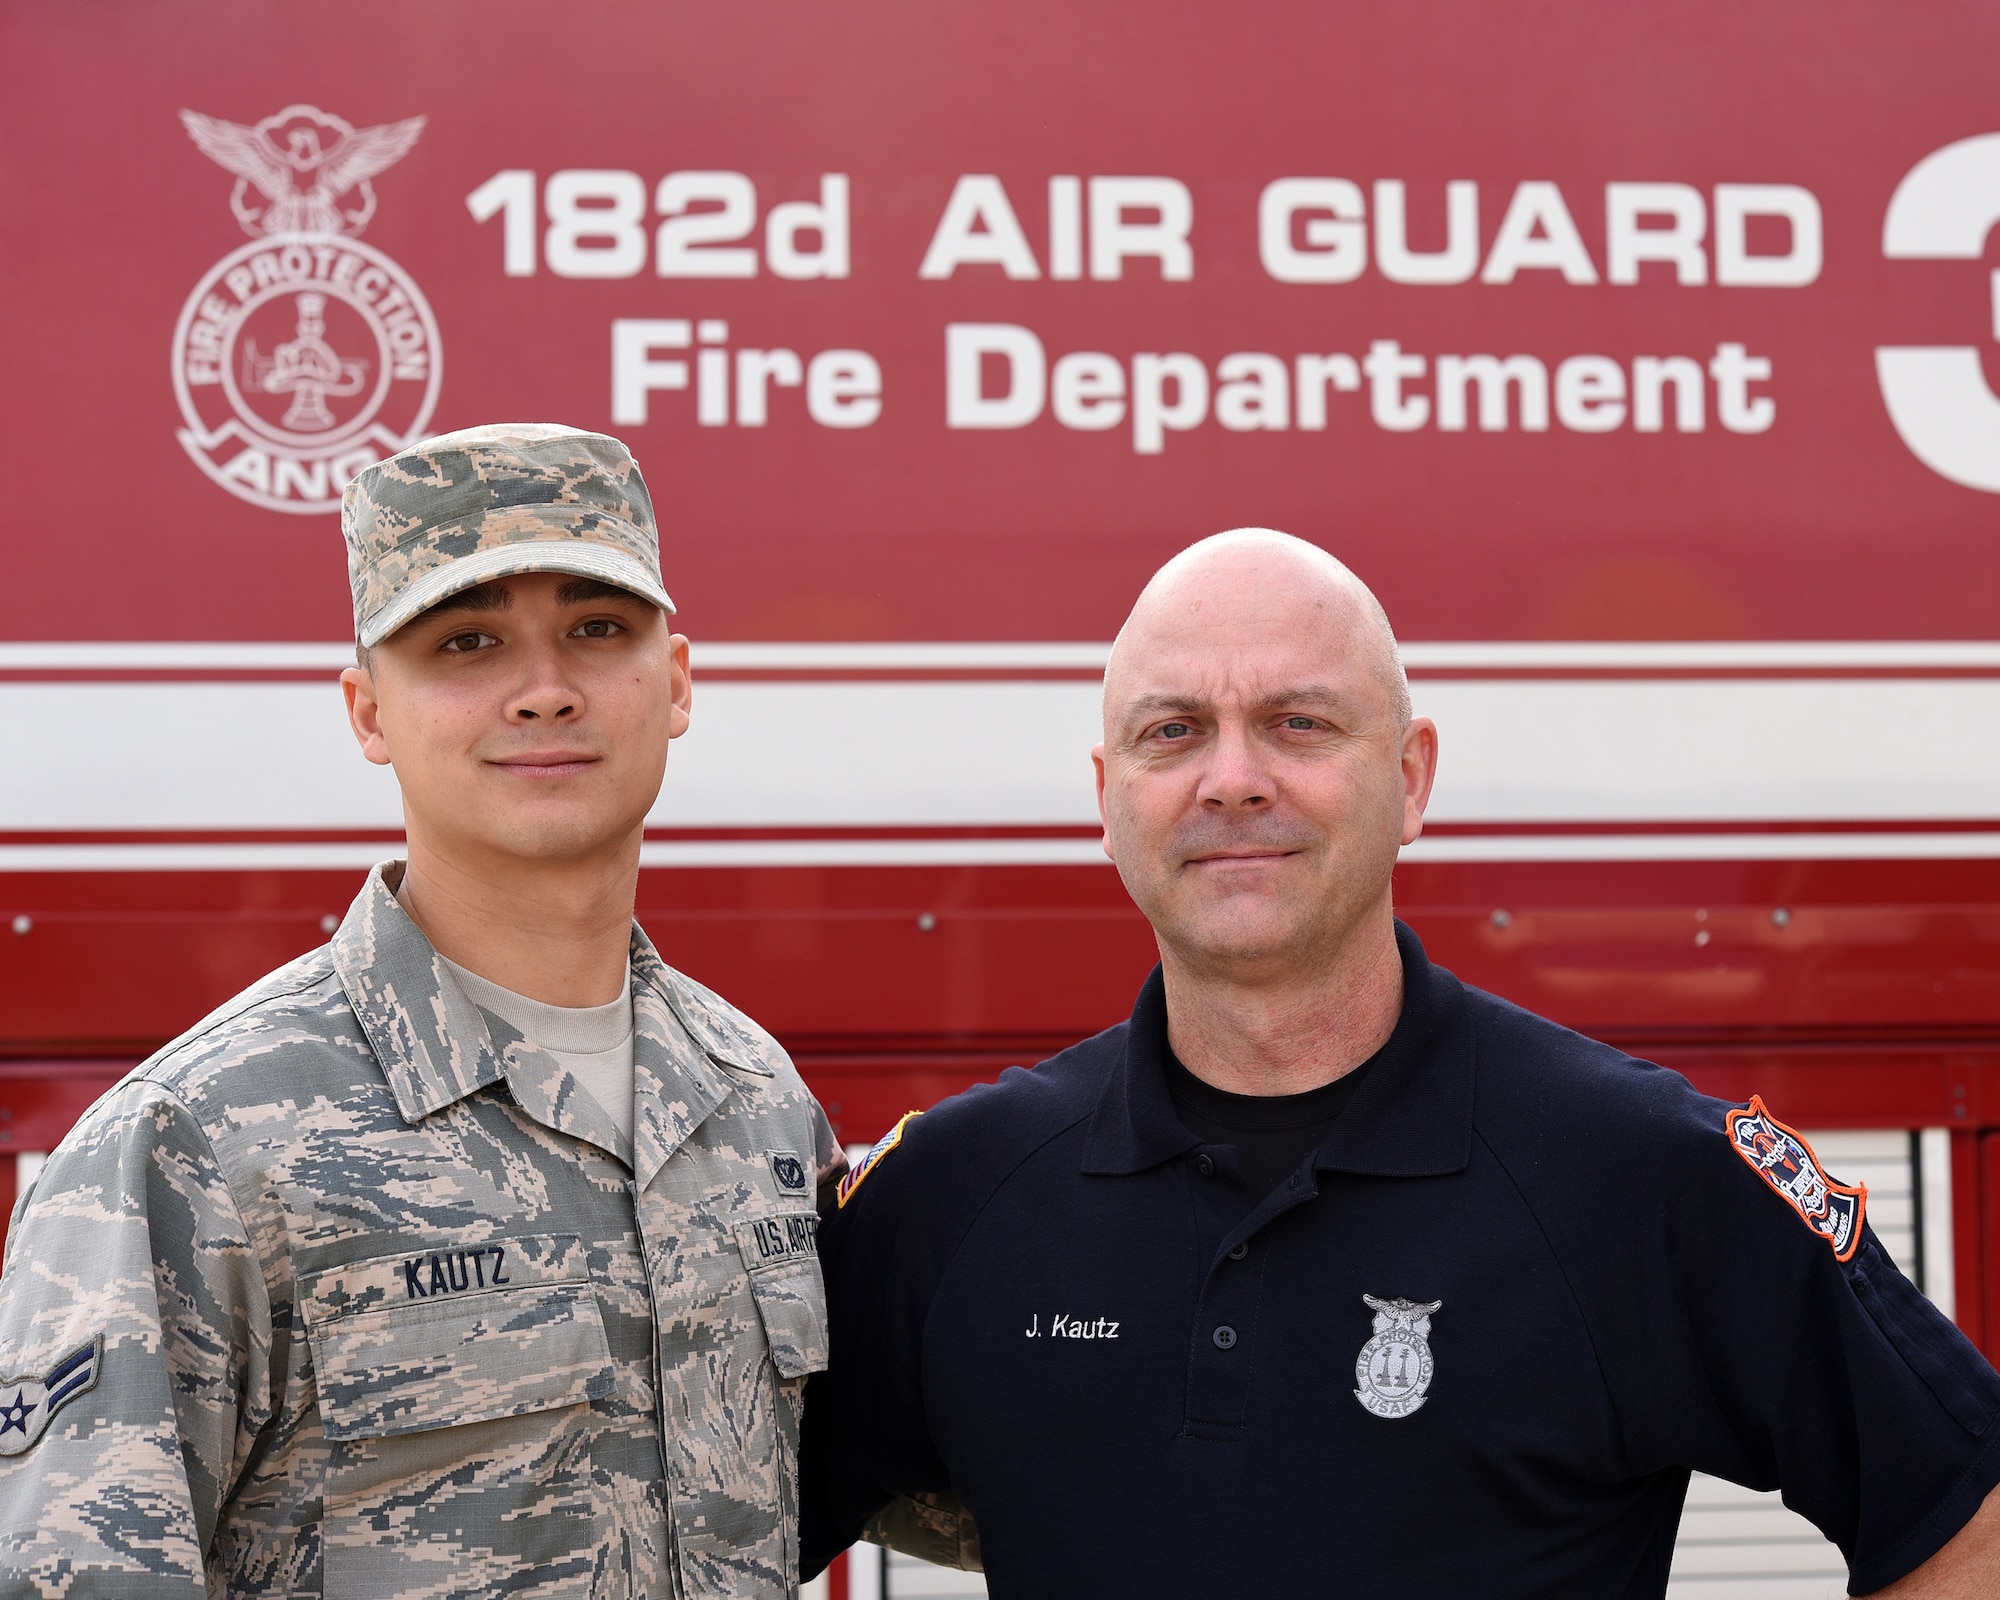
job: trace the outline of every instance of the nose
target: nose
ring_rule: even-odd
[[[1275,803],[1275,786],[1269,766],[1248,730],[1239,724],[1224,722],[1210,748],[1210,758],[1202,774],[1196,798],[1205,808],[1218,810],[1259,809]]]
[[[584,705],[581,689],[569,676],[563,652],[546,642],[538,648],[521,652],[522,674],[509,699],[507,710],[508,720],[518,724],[541,722],[559,724],[571,722],[581,715]]]

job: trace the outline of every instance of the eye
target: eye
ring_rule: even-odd
[[[1191,736],[1193,730],[1187,723],[1175,721],[1164,724],[1157,731],[1157,736],[1168,740],[1178,740]]]
[[[607,639],[623,631],[623,625],[613,618],[593,618],[582,623],[572,630],[572,636],[598,640]]]
[[[442,653],[469,654],[482,650],[499,642],[492,636],[476,630],[451,635],[440,643],[439,648]]]
[[[1306,715],[1293,715],[1284,719],[1284,725],[1288,730],[1306,732],[1316,731],[1320,725],[1317,719]]]

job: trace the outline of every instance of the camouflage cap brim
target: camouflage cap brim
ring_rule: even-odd
[[[672,615],[676,609],[669,595],[640,559],[615,545],[585,542],[573,537],[574,513],[561,507],[518,508],[512,515],[526,521],[545,521],[546,532],[534,533],[524,529],[518,539],[446,561],[411,582],[362,623],[357,634],[362,647],[372,648],[422,613],[448,597],[497,578],[536,572],[554,572],[595,579],[627,590]]]
[[[363,469],[343,492],[342,521],[358,641],[369,649],[428,608],[467,588],[507,575],[539,571],[572,573],[625,588],[667,612],[674,609],[663,588],[654,510],[638,466],[623,443],[608,436],[550,423],[497,423],[441,435]]]

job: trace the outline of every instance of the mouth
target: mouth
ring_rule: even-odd
[[[1242,850],[1216,852],[1188,858],[1186,865],[1219,867],[1248,866],[1271,863],[1288,859],[1299,852],[1284,850]]]
[[[579,774],[598,763],[600,758],[579,752],[567,751],[529,751],[487,763],[502,772],[532,780],[552,780]]]

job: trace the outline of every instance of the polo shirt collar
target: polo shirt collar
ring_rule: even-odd
[[[1173,1108],[1163,1067],[1167,1048],[1167,1016],[1162,968],[1156,965],[1144,982],[1125,1033],[1123,1047],[1104,1084],[1086,1134],[1083,1170],[1086,1174],[1121,1175],[1142,1171],[1178,1156],[1201,1142],[1181,1121]]]
[[[1438,1176],[1463,1170],[1470,1163],[1477,1042],[1462,983],[1450,972],[1430,963],[1416,934],[1399,920],[1395,931],[1404,971],[1404,1002],[1397,1026],[1314,1159],[1317,1169],[1390,1177]]]
[[[1470,1158],[1476,1043],[1460,982],[1448,971],[1431,965],[1414,933],[1398,920],[1395,932],[1404,975],[1404,996],[1397,1026],[1314,1159],[1317,1169],[1396,1177],[1434,1176],[1463,1170]],[[1166,1080],[1167,1014],[1162,973],[1157,965],[1142,987],[1118,1057],[1110,1070],[1087,1128],[1083,1164],[1086,1174],[1119,1175],[1140,1172],[1176,1157],[1200,1143],[1175,1114]]]

